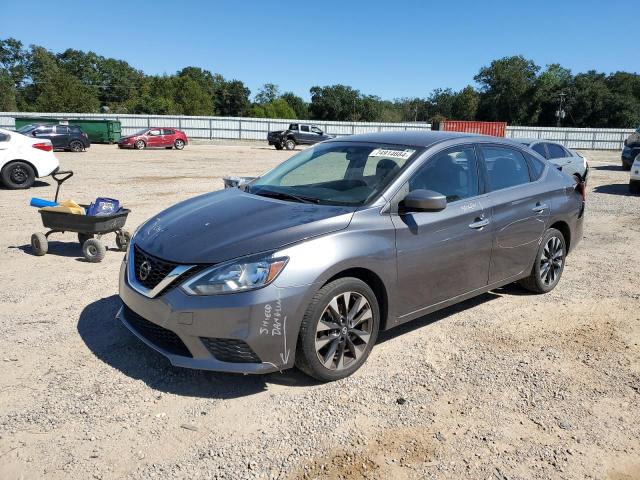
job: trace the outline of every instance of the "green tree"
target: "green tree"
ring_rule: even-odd
[[[0,111],[17,111],[16,92],[14,82],[10,75],[4,70],[0,68]]]
[[[482,68],[474,78],[479,84],[481,93],[478,114],[482,120],[504,121],[517,125],[526,125],[529,121],[529,115],[535,89],[536,77],[539,67],[532,61],[520,56],[511,56],[492,61],[490,66]]]
[[[272,83],[265,83],[259,90],[255,97],[255,103],[260,104],[265,104],[276,101],[280,97],[279,90],[278,86]]]
[[[532,99],[530,118],[530,123],[545,126],[556,125],[557,121],[556,112],[559,106],[559,94],[564,94],[569,98],[573,98],[575,94],[572,84],[573,82],[573,77],[570,70],[562,67],[558,64],[551,64],[536,78],[534,91]],[[565,110],[570,109],[567,104]]]
[[[451,106],[451,118],[458,120],[475,120],[478,110],[480,99],[479,93],[471,86],[467,86],[459,92],[455,94]]]
[[[251,116],[259,118],[270,118],[293,119],[297,118],[295,111],[291,107],[283,98],[279,98],[267,103],[254,105],[251,110]]]
[[[295,113],[295,118],[302,119],[308,119],[310,115],[309,112],[309,107],[307,103],[300,97],[296,95],[292,92],[285,92],[280,98],[287,102],[287,103]]]

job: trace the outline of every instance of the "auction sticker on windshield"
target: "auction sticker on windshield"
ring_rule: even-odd
[[[394,158],[406,160],[410,158],[416,150],[408,149],[400,150],[388,149],[376,148],[368,155],[371,157],[381,157]]]

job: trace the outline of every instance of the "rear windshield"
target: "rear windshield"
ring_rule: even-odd
[[[372,143],[333,142],[317,145],[294,156],[252,183],[246,190],[251,193],[294,201],[322,204],[356,206],[365,205],[379,195],[407,164],[418,155],[421,150],[412,146],[376,144]]]

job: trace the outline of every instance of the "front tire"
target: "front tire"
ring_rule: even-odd
[[[25,162],[19,161],[15,161],[10,163],[3,168],[0,176],[4,185],[10,189],[28,189],[34,184],[36,176],[33,167]]]
[[[630,180],[629,183],[629,189],[630,193],[636,194],[640,194],[640,181],[638,180]]]
[[[134,144],[135,149],[141,150],[145,148],[146,147],[146,143],[142,140],[137,140]]]
[[[375,294],[367,284],[356,278],[347,277],[335,280],[321,288],[313,298],[302,320],[297,347],[295,364],[303,372],[318,380],[325,382],[338,380],[349,376],[361,367],[368,357],[376,341],[380,323],[379,307]]]
[[[181,150],[184,148],[185,144],[185,142],[184,141],[180,139],[176,139],[174,143],[174,146],[176,150]]]
[[[294,150],[296,146],[296,144],[295,140],[291,139],[287,139],[284,144],[284,148],[288,150]]]
[[[561,278],[564,268],[567,250],[566,249],[566,243],[563,234],[555,228],[551,228],[546,231],[539,248],[536,257],[530,276],[524,279],[520,282],[523,287],[532,292],[540,294],[549,292],[555,288]]]
[[[41,233],[34,233],[31,237],[31,245],[33,253],[37,256],[41,256],[45,255],[48,251],[48,241],[45,235]]]

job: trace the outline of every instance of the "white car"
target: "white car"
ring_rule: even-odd
[[[36,178],[48,176],[59,168],[59,162],[53,151],[53,146],[50,140],[28,137],[16,132],[3,129],[0,129],[0,183],[9,189],[26,189],[32,186]]]
[[[637,155],[631,167],[629,185],[629,189],[631,193],[640,193],[640,155]]]
[[[573,150],[564,146],[558,142],[553,141],[528,138],[512,138],[512,140],[527,146],[557,166],[559,170],[575,177],[577,181],[586,181],[589,169],[587,159]]]

